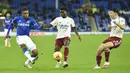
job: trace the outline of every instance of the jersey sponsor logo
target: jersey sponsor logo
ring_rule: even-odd
[[[11,20],[7,21],[4,22],[8,23],[11,22],[9,21]]]
[[[62,29],[66,29],[70,26],[68,24],[70,23],[66,22],[59,22],[59,28]],[[65,26],[65,24],[66,24],[66,25]]]
[[[5,20],[6,24],[7,23],[11,22],[11,20]]]
[[[11,23],[11,19],[5,19],[4,21],[5,25],[9,25]]]
[[[18,23],[18,26],[25,26],[29,27],[29,24],[25,23]]]
[[[59,25],[60,29],[66,29],[70,26],[66,25],[60,25],[60,27]]]
[[[28,21],[24,23],[20,20],[18,22],[18,26],[25,26],[29,27],[30,25],[29,26],[30,22],[31,21]]]

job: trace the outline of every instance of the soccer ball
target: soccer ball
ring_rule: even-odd
[[[62,53],[60,52],[56,52],[53,54],[53,58],[56,60],[61,60],[62,58]]]

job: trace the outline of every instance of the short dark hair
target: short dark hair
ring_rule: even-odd
[[[117,8],[114,8],[110,10],[114,12],[116,12],[119,16],[120,13],[118,9]]]
[[[63,6],[59,9],[62,10],[68,11],[66,10],[68,10],[67,7]]]
[[[22,11],[27,11],[28,9],[29,8],[26,7],[22,8]]]

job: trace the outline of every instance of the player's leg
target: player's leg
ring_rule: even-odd
[[[32,68],[29,63],[32,62],[32,64],[35,64],[35,62],[38,58],[38,51],[39,50],[36,49],[32,50],[32,56],[31,54],[32,60],[28,59],[26,60],[24,65],[29,68]]]
[[[55,44],[54,52],[59,52],[60,51],[63,44],[62,41],[62,39],[56,39]],[[57,64],[56,64],[55,68],[59,68],[62,62],[60,61],[62,60],[57,60]]]
[[[10,35],[8,39],[7,37],[7,41],[8,47],[11,47],[11,41],[10,43],[11,39],[11,37]]]
[[[35,60],[39,59],[38,58],[38,50],[35,48],[36,49],[32,50],[32,54],[31,57],[35,59],[33,61],[32,64],[35,64]]]
[[[9,36],[7,40],[8,41],[7,45],[8,43],[8,47],[11,47],[11,36]],[[10,30],[10,35],[12,32],[12,30]]]
[[[24,54],[28,59],[33,60],[25,44],[21,44],[20,46],[22,49],[24,53]]]
[[[31,60],[33,60],[31,57],[30,53],[29,53],[28,49],[27,49],[25,44],[21,44],[20,47],[21,47],[23,51],[25,56],[28,58],[27,61],[26,60],[24,66],[29,67],[27,68],[32,68],[29,64]]]
[[[105,68],[108,67],[110,63],[109,62],[110,50],[109,48],[108,48],[104,50],[105,56],[105,62],[103,66],[101,67]]]
[[[31,63],[33,64],[36,62],[34,61],[38,59],[38,51],[35,44],[34,44],[32,40],[28,37],[28,40],[26,44],[27,48],[32,52],[31,58],[33,59],[29,61],[33,62]]]
[[[57,52],[61,50],[61,48],[57,45],[55,45],[54,52]],[[57,64],[56,64],[55,68],[59,68],[62,62],[60,61],[62,60],[57,60]]]
[[[8,45],[8,38],[6,38],[4,42],[5,42],[5,47],[9,46]],[[7,32],[7,29],[4,29],[4,33],[6,36]]]
[[[70,40],[69,39],[65,39],[64,42],[64,64],[63,62],[64,66],[63,64],[64,69],[66,67],[68,67],[68,63],[67,63],[69,52],[69,48]]]
[[[112,44],[113,42],[113,46],[110,48],[108,48],[104,50],[105,54],[105,62],[103,66],[101,67],[106,68],[108,67],[110,63],[109,62],[110,51],[112,48],[116,48],[120,46],[121,42],[121,38],[115,37],[110,37],[112,38],[109,38],[110,40]],[[115,43],[115,41],[116,41],[116,42]]]
[[[105,56],[105,61],[108,62],[109,62],[110,50],[111,49],[107,48],[104,50]]]
[[[24,54],[30,61],[33,60],[28,50],[26,45],[26,41],[28,41],[28,38],[25,36],[17,36],[16,39],[17,43],[22,49],[24,53]],[[29,65],[30,67],[29,62],[28,60],[26,63],[25,61],[25,66],[29,68],[30,68]]]
[[[9,37],[5,39],[5,47],[11,47],[10,39],[11,37],[9,35]],[[5,36],[7,33],[8,29],[4,29]],[[11,29],[10,32],[11,34]]]
[[[27,65],[31,62],[33,63],[31,64],[35,64],[35,62],[38,58],[38,53],[37,49],[34,49],[32,52],[32,56],[31,54],[32,60],[28,59],[25,61],[25,65]],[[36,55],[36,53],[37,53],[37,54]]]
[[[6,38],[5,41],[5,47],[7,47],[7,42],[8,44],[7,40],[8,42],[8,38]]]
[[[32,68],[29,64],[31,61],[33,65],[35,63],[35,59],[36,61],[38,58],[38,49],[37,51],[36,46],[30,38],[28,36],[28,40],[26,44],[26,45],[31,52],[32,52],[31,59],[28,58],[25,62],[25,66],[29,68]]]
[[[24,64],[25,67],[32,68],[29,63],[31,62],[30,59],[27,59]]]
[[[97,53],[96,58],[97,65],[93,68],[96,69],[100,68],[100,63],[102,58],[101,54],[103,51],[104,47],[102,46],[105,44],[101,44],[98,49],[97,51],[98,55]]]
[[[104,50],[108,48],[110,48],[114,46],[112,42],[105,42],[107,43],[102,43],[99,47],[97,51],[96,59],[97,65],[93,68],[95,69],[99,69],[100,67],[100,65],[102,57],[101,55]]]

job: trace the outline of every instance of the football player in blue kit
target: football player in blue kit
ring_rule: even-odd
[[[12,21],[12,22],[9,27],[8,30],[8,31],[5,37],[8,38],[11,27],[12,29],[13,24],[17,24],[17,25],[16,40],[18,45],[21,47],[24,53],[24,55],[29,59],[26,60],[24,65],[29,68],[33,68],[30,66],[30,61],[33,65],[35,62],[35,61],[38,57],[38,51],[35,44],[33,42],[29,36],[29,33],[31,29],[31,27],[34,27],[35,29],[42,30],[43,29],[41,25],[40,27],[35,20],[31,17],[29,17],[29,10],[26,8],[22,8],[22,15],[14,18]],[[33,52],[32,53],[32,55],[30,55],[29,51]]]
[[[12,13],[8,11],[8,12],[5,13],[4,26],[4,32],[5,36],[8,30],[8,28],[11,22],[12,22],[11,14]],[[5,39],[5,47],[11,47],[10,36],[9,37]],[[10,34],[11,32],[13,30],[10,30]]]

